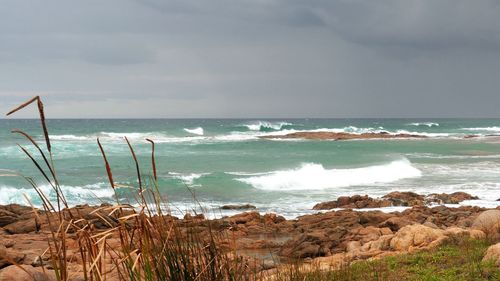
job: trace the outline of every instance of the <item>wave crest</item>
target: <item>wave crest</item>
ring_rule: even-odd
[[[185,128],[183,130],[191,134],[198,135],[204,135],[204,129],[202,127],[199,127],[191,129]]]
[[[266,175],[236,179],[249,184],[258,189],[275,191],[286,190],[318,190],[330,188],[347,187],[352,186],[394,182],[401,179],[420,177],[422,173],[417,168],[413,167],[407,159],[402,159],[387,164],[348,169],[325,169],[321,164],[307,163],[296,169],[288,170],[276,171]]]
[[[426,122],[418,123],[420,122],[416,122],[414,123],[410,123],[407,125],[413,126],[417,126],[417,127],[421,126],[432,127],[437,127],[441,125],[438,123],[430,122]]]
[[[289,127],[293,125],[292,123],[284,122],[274,122],[262,121],[259,121],[248,124],[244,124],[243,126],[248,128],[248,130],[255,131],[276,131],[284,129]]]
[[[62,185],[61,188],[70,206],[81,204],[81,202],[94,203],[99,203],[101,199],[111,199],[114,195],[114,191],[109,187],[107,183],[102,182],[83,186],[70,186]],[[0,186],[0,204],[3,205],[14,203],[25,205],[28,203],[23,195],[24,194],[33,203],[39,207],[41,203],[39,196],[33,188],[21,188],[9,186]],[[52,186],[48,185],[40,185],[39,187],[46,196],[53,202],[56,200],[57,196]]]
[[[475,131],[479,131],[496,132],[500,132],[500,127],[496,126],[491,126],[493,127],[484,127],[466,128],[462,128],[462,130]]]

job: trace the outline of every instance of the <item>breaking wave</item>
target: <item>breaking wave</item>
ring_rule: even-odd
[[[114,192],[107,183],[97,183],[83,186],[70,186],[62,185],[61,188],[67,200],[69,205],[74,206],[83,202],[91,204],[98,204],[100,198],[104,200],[113,198]],[[25,200],[24,194],[33,204],[40,206],[41,202],[39,196],[33,188],[21,188],[9,186],[0,186],[0,205],[4,205],[14,203],[25,205],[29,203]],[[54,203],[57,197],[53,187],[47,184],[45,185],[40,185],[39,187],[46,196]]]
[[[296,169],[289,170],[275,171],[267,175],[239,178],[239,181],[249,184],[258,189],[275,191],[292,190],[318,190],[330,188],[347,187],[352,186],[394,182],[401,179],[419,177],[423,174],[406,159],[402,159],[382,165],[377,165],[359,168],[345,169],[325,169],[321,164],[307,163]]]
[[[414,126],[420,126],[433,127],[437,127],[441,124],[437,123],[431,122],[426,122],[418,123],[420,122],[416,122],[414,123],[410,123],[407,125]]]
[[[467,128],[462,128],[462,130],[475,131],[479,131],[496,132],[500,132],[500,127],[496,126],[491,126],[493,127],[485,127]]]
[[[184,183],[188,185],[193,185],[196,180],[206,175],[208,175],[211,173],[191,173],[185,174],[173,172],[168,173],[171,175],[172,175],[173,178],[181,180]]]
[[[185,128],[183,130],[191,134],[198,135],[204,135],[204,129],[202,127],[199,127],[191,129]]]
[[[242,125],[248,128],[248,130],[255,131],[277,131],[282,130],[288,128],[293,125],[292,123],[284,122],[273,122],[261,121],[258,121],[247,124]]]

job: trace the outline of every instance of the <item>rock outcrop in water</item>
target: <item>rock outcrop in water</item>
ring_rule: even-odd
[[[225,210],[244,210],[255,209],[257,208],[253,205],[249,204],[246,204],[242,205],[224,205],[220,207],[220,209]]]
[[[360,133],[360,134],[340,132],[316,132],[311,131],[307,132],[297,132],[284,135],[269,135],[261,136],[261,138],[270,139],[298,139],[321,140],[346,140],[369,139],[402,139],[415,138],[419,139],[426,138],[426,136],[414,134],[391,134],[387,132],[369,133]]]
[[[342,196],[337,198],[336,200],[319,203],[312,208],[315,210],[326,210],[338,208],[350,208],[355,209],[388,207],[393,206],[420,206],[436,204],[457,204],[466,200],[475,200],[479,198],[477,196],[473,196],[464,192],[457,192],[450,194],[443,193],[439,194],[420,195],[412,192],[399,192],[395,191],[385,195],[380,198],[372,198],[366,195],[362,196],[358,195],[350,196]]]

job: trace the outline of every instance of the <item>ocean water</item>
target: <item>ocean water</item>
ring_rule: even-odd
[[[117,190],[119,200],[132,202],[138,191],[135,166],[123,136],[128,137],[136,151],[144,178],[151,176],[151,146],[144,138],[150,138],[156,142],[156,159],[160,190],[170,204],[173,213],[178,214],[203,208],[205,212],[216,216],[228,214],[218,209],[220,205],[251,203],[262,212],[275,212],[290,218],[309,213],[314,204],[344,195],[363,194],[378,197],[392,191],[412,191],[424,194],[439,192],[463,191],[479,196],[480,200],[462,202],[466,204],[493,207],[499,205],[500,191],[500,136],[500,119],[278,119],[245,120],[235,119],[176,119],[132,120],[104,119],[82,120],[52,119],[47,122],[53,148],[54,162],[63,189],[70,204],[96,204],[115,201],[114,194],[109,185],[96,139],[100,138],[111,165],[115,180],[120,186]],[[39,120],[0,119],[0,204],[17,203],[26,204],[26,197],[35,205],[40,205],[39,199],[24,177],[32,177],[49,196],[55,195],[17,144],[27,147],[30,152],[37,153],[24,138],[9,132],[15,128],[24,130],[42,144],[43,140]],[[258,138],[264,135],[318,130],[324,131],[360,133],[367,132],[409,133],[426,135],[427,139],[408,139],[336,141],[265,139]],[[470,134],[479,137],[463,139]]]

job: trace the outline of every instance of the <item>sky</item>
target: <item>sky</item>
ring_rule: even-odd
[[[326,117],[340,118],[361,117],[500,117],[500,1],[486,0],[258,0],[88,0],[84,1],[62,0],[3,0],[0,12],[0,112],[5,112],[34,95],[42,95],[48,118],[246,118],[269,117],[279,118]],[[16,117],[36,117],[34,110],[25,110]]]

